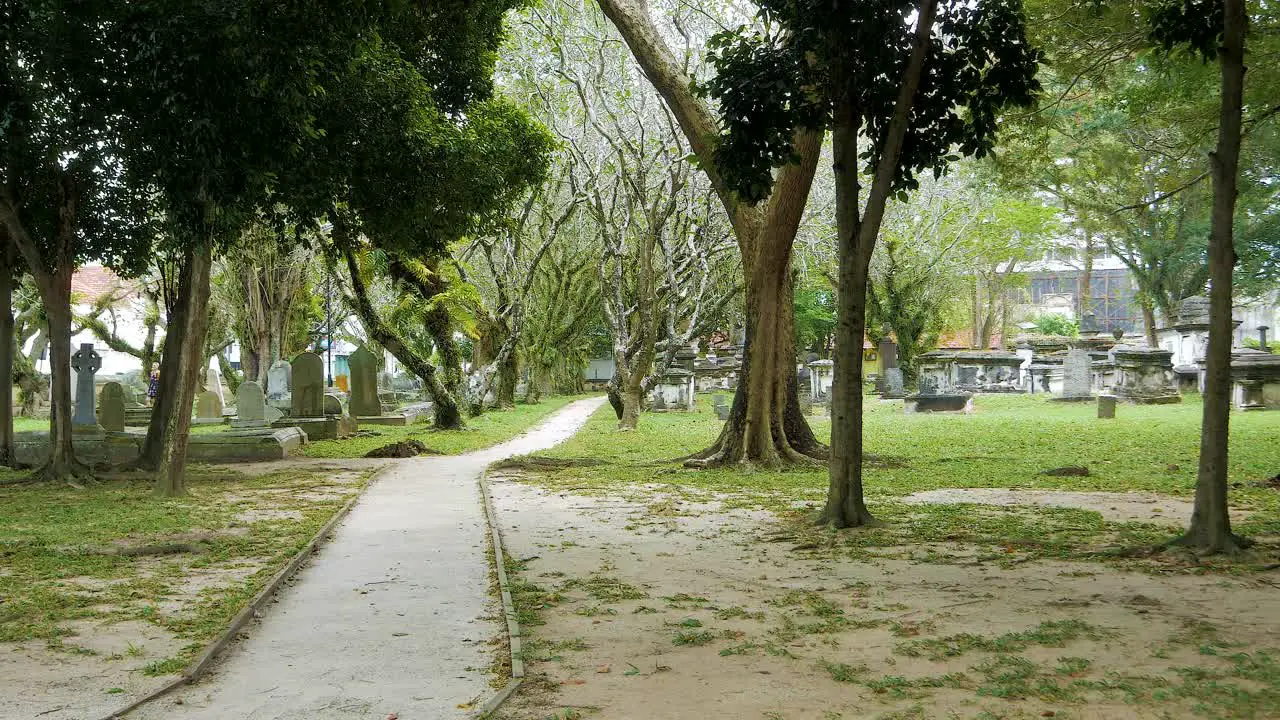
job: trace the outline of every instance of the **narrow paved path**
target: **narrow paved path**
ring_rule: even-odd
[[[464,717],[467,704],[492,692],[488,684],[486,642],[502,629],[489,598],[484,515],[477,483],[480,472],[493,461],[550,447],[572,436],[604,401],[604,397],[573,402],[524,435],[488,449],[454,457],[429,457],[400,461],[379,476],[333,535],[249,632],[247,638],[229,649],[216,669],[199,684],[178,691],[130,714],[129,720],[196,718],[236,720],[359,718],[381,720],[394,713],[402,720]]]

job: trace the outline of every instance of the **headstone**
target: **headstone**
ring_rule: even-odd
[[[885,372],[883,397],[887,399],[896,399],[901,398],[905,395],[903,372],[900,367],[890,367]]]
[[[323,399],[323,414],[327,416],[341,416],[345,414],[341,399],[334,395],[326,394]]]
[[[236,394],[237,404],[237,418],[232,426],[239,427],[260,427],[267,424],[265,398],[262,390],[258,383],[253,381],[247,381],[240,384]]]
[[[718,420],[723,421],[728,421],[731,411],[731,407],[727,405],[715,405],[714,407]]]
[[[1114,419],[1116,414],[1117,397],[1114,395],[1102,394],[1098,396],[1097,417],[1101,419]]]
[[[75,410],[72,420],[72,425],[90,429],[99,427],[95,411],[94,375],[101,367],[101,356],[95,351],[92,343],[84,343],[71,359],[71,366],[75,373],[76,384],[75,393]]]
[[[196,423],[201,424],[221,423],[223,419],[223,403],[218,394],[211,390],[207,390],[199,395],[197,406],[197,413]]]
[[[269,367],[267,377],[266,400],[272,406],[283,410],[291,407],[292,371],[291,364],[283,360],[278,360]]]
[[[264,410],[264,422],[268,425],[273,425],[284,417],[283,412],[277,408],[267,405]]]
[[[883,395],[887,394],[888,375],[890,370],[898,368],[897,355],[897,344],[886,334],[878,343],[879,365],[879,372],[877,376],[877,391]]]
[[[324,376],[324,364],[319,355],[311,352],[303,352],[296,356],[292,363],[291,391],[292,399],[291,408],[293,417],[302,418],[311,418],[323,416]]]
[[[219,408],[225,406],[226,397],[223,393],[221,374],[217,368],[211,367],[207,369],[206,378],[206,390],[216,396]]]
[[[115,432],[123,432],[125,425],[125,410],[126,404],[125,391],[122,385],[116,382],[109,382],[104,385],[100,394],[99,407],[100,423],[105,430]]]
[[[1083,344],[1073,342],[1063,361],[1063,391],[1061,396],[1063,400],[1083,400],[1088,399],[1092,396],[1093,374],[1091,357]]]
[[[362,345],[348,357],[348,362],[350,369],[350,413],[357,417],[370,417],[382,415],[381,404],[379,399],[377,382],[378,378],[376,357]]]

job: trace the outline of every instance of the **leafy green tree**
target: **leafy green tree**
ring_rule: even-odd
[[[759,3],[766,30],[727,32],[714,39],[712,61],[718,72],[706,89],[720,100],[724,127],[716,153],[737,192],[753,202],[765,198],[773,184],[773,169],[793,162],[790,141],[797,127],[833,130],[836,183],[836,219],[839,253],[839,298],[829,495],[821,520],[839,528],[874,523],[862,496],[862,421],[861,364],[869,267],[890,196],[918,188],[917,174],[929,168],[940,175],[958,154],[984,156],[993,145],[998,113],[1008,105],[1029,105],[1038,86],[1034,77],[1039,55],[1026,42],[1021,2],[996,0],[977,3],[885,0],[863,3],[768,1]],[[860,166],[871,175],[869,191],[862,200]],[[869,143],[860,150],[859,136]]]
[[[1214,192],[1208,251],[1210,290],[1210,329],[1207,353],[1200,453],[1194,507],[1188,531],[1175,542],[1209,553],[1234,552],[1247,543],[1232,533],[1227,502],[1232,333],[1232,278],[1237,258],[1233,236],[1243,130],[1246,36],[1249,22],[1244,0],[1195,0],[1160,5],[1151,17],[1152,37],[1166,49],[1189,47],[1206,59],[1218,59],[1221,97],[1216,147],[1208,159]]]
[[[44,2],[33,0],[0,5],[0,44],[4,59],[0,72],[0,220],[6,245],[16,250],[38,290],[47,322],[52,386],[50,430],[52,453],[42,476],[57,479],[87,478],[89,469],[76,461],[72,445],[70,377],[72,322],[70,297],[71,277],[78,264],[94,258],[129,274],[144,265],[150,240],[146,219],[149,198],[127,182],[125,161],[129,153],[122,140],[125,130],[117,102],[122,79],[113,61],[119,54],[109,35],[120,9],[114,4]]]
[[[794,307],[796,344],[797,348],[821,355],[826,355],[829,351],[836,324],[836,308],[835,293],[828,283],[821,281],[811,281],[803,284],[795,291]]]

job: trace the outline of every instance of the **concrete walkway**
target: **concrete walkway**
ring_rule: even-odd
[[[495,460],[548,448],[572,436],[604,401],[602,397],[574,402],[522,436],[501,445],[461,456],[416,458],[397,462],[373,483],[334,534],[258,623],[249,627],[248,637],[228,650],[215,670],[197,685],[181,689],[128,715],[129,720],[196,718],[236,720],[357,718],[383,720],[393,713],[401,720],[465,717],[471,702],[489,696],[487,642],[503,629],[489,597],[484,515],[477,483],[480,472]]]

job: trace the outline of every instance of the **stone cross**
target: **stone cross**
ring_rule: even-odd
[[[351,392],[348,411],[355,417],[374,417],[382,415],[381,405],[378,395],[376,357],[362,345],[348,357],[348,362],[350,369],[350,384]]]
[[[296,418],[315,418],[323,416],[324,376],[324,365],[321,356],[311,352],[303,352],[296,356],[292,362],[292,399],[291,406],[292,416]]]
[[[237,420],[233,424],[240,427],[260,427],[266,424],[265,408],[265,396],[260,386],[255,381],[247,381],[240,384],[237,390]]]
[[[94,375],[101,367],[101,356],[95,351],[92,343],[84,343],[79,350],[72,356],[71,365],[77,376],[75,411],[72,420],[73,425],[94,427],[98,425],[95,410]]]
[[[105,430],[113,432],[123,432],[125,425],[125,413],[126,401],[124,388],[117,382],[109,382],[104,385],[100,395],[99,404],[100,423]]]

